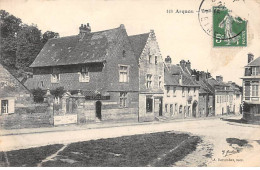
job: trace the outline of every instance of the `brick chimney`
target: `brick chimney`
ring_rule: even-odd
[[[165,63],[168,68],[172,63],[172,60],[170,56],[167,56],[165,59]]]
[[[252,53],[248,53],[248,63],[249,63],[254,60],[254,55]]]
[[[220,74],[219,76],[216,76],[216,80],[219,82],[223,82],[223,78]]]
[[[189,71],[191,70],[191,64],[189,60],[186,62],[186,66]]]
[[[182,67],[183,70],[186,66],[186,61],[185,60],[181,60],[180,62],[180,66]]]
[[[80,24],[82,25],[79,27],[79,34],[81,40],[83,37],[91,32],[91,28],[88,22],[87,25]]]

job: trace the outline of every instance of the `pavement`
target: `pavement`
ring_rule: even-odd
[[[221,120],[221,118],[208,118],[204,119],[197,119],[162,122],[138,123],[131,123],[127,124],[123,122],[115,125],[107,123],[97,125],[73,126],[67,126],[59,127],[16,130],[1,131],[0,142],[0,151],[6,151],[36,147],[47,145],[60,143],[61,144],[66,144],[83,141],[94,140],[104,138],[112,138],[132,135],[168,131],[174,131],[178,133],[188,133],[192,135],[198,135],[203,139],[203,143],[198,148],[195,152],[186,157],[183,161],[176,164],[179,166],[197,166],[205,163],[208,166],[260,166],[260,125],[243,124],[225,121]],[[244,147],[240,147],[236,145],[229,145],[225,139],[230,138],[244,139],[248,141],[249,145]],[[240,119],[241,117],[236,116],[234,117],[229,117],[229,119]],[[202,158],[193,159],[189,159],[200,156]],[[211,154],[211,157],[204,155]]]

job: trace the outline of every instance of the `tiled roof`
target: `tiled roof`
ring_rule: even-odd
[[[132,46],[134,52],[136,56],[137,57],[139,58],[146,44],[147,40],[149,36],[149,33],[144,33],[146,34],[142,34],[129,36],[130,43]]]
[[[168,70],[166,67],[165,72],[165,76],[164,74],[165,80],[165,85],[170,85],[185,86],[198,87],[200,86],[197,82],[193,81],[191,77],[186,73],[183,71],[182,70],[180,66],[176,65],[172,65],[168,67]],[[182,75],[182,84],[179,84],[180,75]]]
[[[30,67],[54,66],[59,65],[66,65],[86,63],[97,62],[101,62],[105,61],[106,57],[112,48],[109,47],[113,45],[113,41],[115,41],[120,30],[122,30],[121,26],[118,28],[97,32],[86,34],[81,40],[79,35],[57,38],[50,39],[45,45],[38,55],[35,60]]]
[[[257,58],[249,63],[247,66],[260,66],[260,57]]]

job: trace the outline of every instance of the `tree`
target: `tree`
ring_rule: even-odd
[[[52,31],[47,31],[43,34],[42,39],[42,43],[45,44],[49,39],[54,38],[58,38],[59,37],[59,33],[56,33]]]
[[[0,45],[1,43],[0,52],[0,59],[1,63],[9,68],[15,68],[16,56],[16,52],[17,46],[16,42],[17,34],[20,30],[21,28],[21,23],[22,23],[21,19],[9,14],[9,13],[4,10],[0,10]]]
[[[17,37],[17,41],[16,60],[16,66],[18,69],[22,69],[25,71],[29,71],[29,66],[34,60],[40,51],[42,49],[43,45],[41,41],[41,32],[37,27],[37,26],[32,25],[30,26],[26,25],[22,25],[22,27],[20,31],[18,32]]]

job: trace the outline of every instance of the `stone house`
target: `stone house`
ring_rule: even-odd
[[[1,103],[0,111],[0,115],[2,115],[14,113],[19,113],[20,110],[26,107],[27,107],[27,105],[32,103],[32,95],[30,91],[17,79],[7,70],[0,64],[0,105]]]
[[[165,115],[174,119],[175,118],[197,117],[199,116],[198,109],[199,93],[200,85],[193,80],[182,68],[181,65],[174,65],[171,63],[171,59],[168,55],[165,61],[165,72],[164,101],[164,109]]]
[[[245,72],[243,78],[242,76],[243,84],[243,119],[247,120],[248,121],[260,121],[260,95],[259,91],[260,75],[260,57],[254,59],[254,55],[250,53],[248,55],[248,63],[245,67]]]
[[[39,87],[46,90],[48,89],[52,90],[58,87],[64,87],[68,95],[79,92],[83,97],[82,103],[85,116],[87,121],[102,120],[115,120],[128,119],[141,120],[147,117],[154,118],[154,114],[159,114],[155,100],[162,100],[163,90],[157,87],[160,81],[163,85],[163,64],[158,45],[153,31],[141,35],[128,36],[124,25],[120,25],[120,27],[103,31],[92,32],[89,24],[80,26],[78,35],[50,39],[45,45],[30,67],[33,68],[33,78],[29,79],[25,82],[26,86],[31,89]]]

